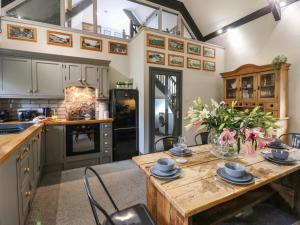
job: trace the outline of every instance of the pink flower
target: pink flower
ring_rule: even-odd
[[[273,141],[273,138],[269,137],[262,137],[264,138],[260,137],[258,137],[256,138],[257,144],[259,149],[261,149],[265,148],[267,144]]]
[[[219,139],[220,144],[223,145],[227,142],[230,141],[228,142],[233,142],[235,141],[236,131],[234,131],[230,132],[227,128],[224,128],[223,131],[220,136]]]
[[[193,124],[194,126],[201,125],[203,121],[201,119],[197,119],[197,120],[193,122]]]

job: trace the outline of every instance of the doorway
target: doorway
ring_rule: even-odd
[[[159,143],[155,147],[155,142],[159,139],[168,136],[181,136],[182,128],[182,70],[174,70],[155,67],[149,67],[149,82],[150,86],[149,91],[150,104],[149,108],[150,114],[150,129],[149,133],[150,135],[149,142],[150,152],[153,152],[163,150],[163,144]]]

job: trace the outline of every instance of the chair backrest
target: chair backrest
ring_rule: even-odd
[[[291,147],[295,148],[300,149],[300,133],[286,133],[288,134],[283,134],[278,138],[282,138],[284,136],[288,136],[292,138],[291,143]]]
[[[203,145],[208,144],[208,138],[209,132],[202,132],[197,134],[196,134],[194,138],[196,146],[197,145]],[[201,143],[198,142],[198,139],[199,135],[201,139]]]
[[[87,172],[90,171],[95,175],[102,186],[112,204],[116,211],[120,211],[119,210],[116,205],[108,191],[103,181],[99,175],[94,169],[90,167],[86,167],[84,173],[84,187],[88,197],[89,201],[93,214],[95,221],[97,225],[101,225],[101,222],[100,224],[99,219],[96,210],[97,209],[104,215],[106,219],[111,225],[115,225],[115,224],[112,220],[109,215],[103,207],[95,200],[93,195],[91,191],[90,185],[88,177]]]
[[[168,136],[161,138],[157,140],[154,144],[155,151],[157,151],[158,148],[157,147],[158,143],[162,142],[163,146],[163,150],[161,151],[169,150],[174,147],[173,146],[173,145],[178,142],[178,137],[172,136]]]

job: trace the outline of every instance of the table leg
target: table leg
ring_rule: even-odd
[[[158,225],[188,225],[189,223],[189,219],[184,217],[173,207],[165,196],[158,190],[156,188],[153,184],[150,177],[148,177],[147,180],[147,207],[153,219],[156,223]]]

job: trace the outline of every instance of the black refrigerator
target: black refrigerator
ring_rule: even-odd
[[[112,89],[110,92],[110,115],[113,119],[113,161],[118,161],[123,160],[130,159],[134,156],[138,155],[139,152],[138,143],[139,142],[138,137],[138,91],[134,89]]]

